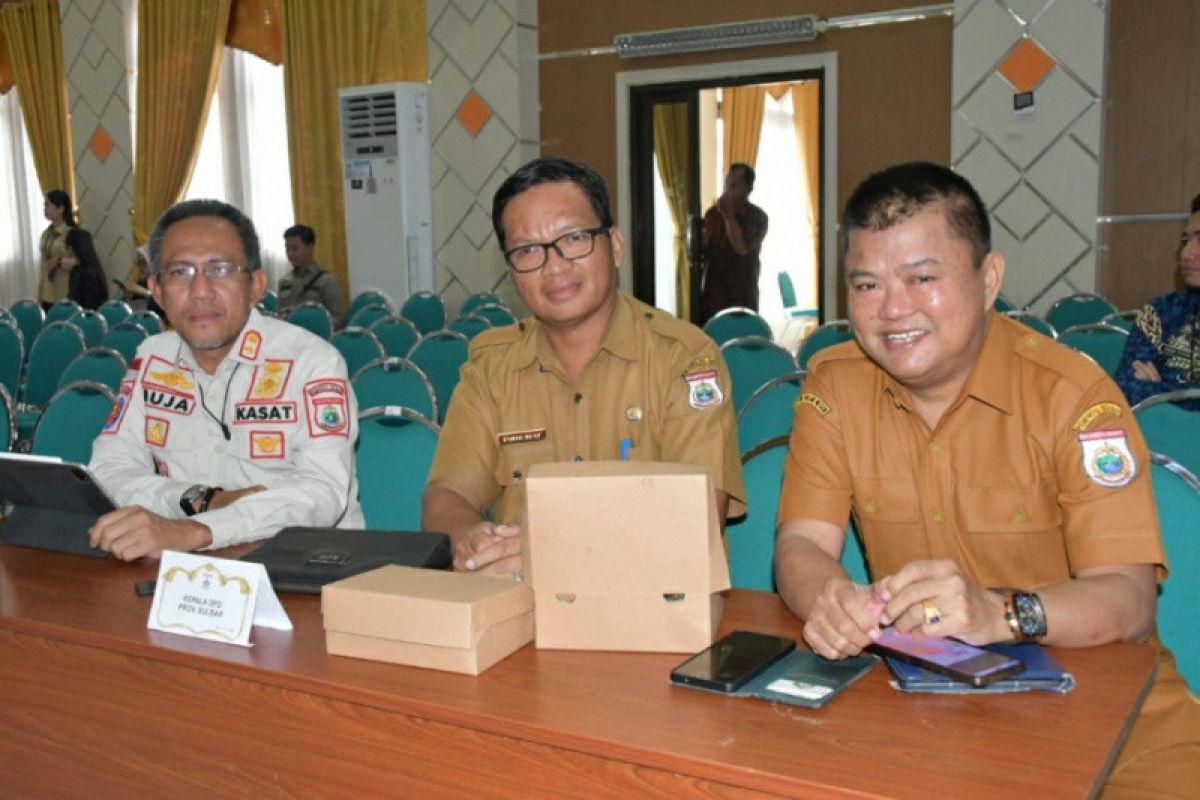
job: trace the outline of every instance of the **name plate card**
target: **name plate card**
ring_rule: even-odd
[[[147,625],[149,629],[249,647],[250,630],[255,625],[290,631],[293,626],[271,585],[265,568],[262,564],[173,551],[164,551],[161,557],[159,574]]]

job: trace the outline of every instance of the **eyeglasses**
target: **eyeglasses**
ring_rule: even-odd
[[[608,235],[610,231],[609,227],[602,226],[565,233],[551,242],[539,243],[528,243],[504,252],[505,260],[516,273],[530,273],[540,269],[547,263],[549,250],[553,248],[563,260],[574,261],[584,258],[592,254],[595,246],[595,236],[603,234]]]
[[[190,285],[194,280],[198,272],[203,272],[206,278],[211,281],[227,281],[239,272],[250,272],[248,268],[230,261],[210,261],[198,266],[189,262],[172,262],[165,265],[160,271],[160,279],[169,286],[181,286]]]

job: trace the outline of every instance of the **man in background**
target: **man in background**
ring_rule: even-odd
[[[724,308],[738,306],[758,310],[759,300],[760,250],[768,228],[768,214],[748,200],[754,186],[756,173],[748,164],[738,162],[732,165],[725,178],[724,191],[704,217],[703,280],[701,294],[702,323]]]
[[[318,302],[330,312],[334,328],[340,327],[345,308],[342,289],[337,277],[317,264],[314,254],[316,239],[315,231],[307,225],[297,224],[287,229],[284,234],[286,255],[293,269],[290,274],[281,279],[279,291],[279,315],[282,319],[294,308],[306,302]]]

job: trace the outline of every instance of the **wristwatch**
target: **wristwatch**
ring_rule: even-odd
[[[1047,634],[1047,625],[1044,607],[1038,595],[1032,592],[1016,591],[1006,591],[1004,595],[1005,607],[1005,618],[1009,625],[1016,642],[1038,641]]]
[[[224,490],[220,487],[207,487],[198,484],[190,487],[183,493],[180,499],[180,507],[188,517],[207,511],[212,500],[216,493]]]

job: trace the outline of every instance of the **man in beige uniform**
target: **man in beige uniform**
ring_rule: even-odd
[[[538,462],[627,458],[695,464],[709,468],[721,517],[741,514],[745,508],[727,371],[715,343],[698,329],[617,290],[623,238],[611,219],[607,190],[600,176],[583,164],[545,157],[526,164],[500,186],[493,201],[493,222],[515,286],[534,316],[518,324],[486,332],[472,340],[470,357],[451,401],[423,500],[423,528],[448,532],[454,540],[456,569],[515,575],[520,568],[519,526],[523,512],[524,480],[530,466]]]
[[[849,312],[856,339],[815,356],[796,412],[780,507],[775,569],[782,597],[805,622],[804,638],[815,651],[833,659],[857,654],[887,625],[922,634],[952,636],[976,644],[1033,640],[1067,648],[1124,640],[1153,642],[1157,582],[1166,576],[1144,441],[1119,388],[1089,360],[990,310],[1003,281],[1004,258],[991,250],[987,213],[971,185],[942,166],[908,163],[871,176],[851,196],[844,216]],[[1193,797],[1200,787],[1200,713],[1166,650],[1161,649],[1156,682],[1110,775],[1105,796],[1167,791]],[[863,536],[874,585],[854,585],[837,563],[850,510]]]

